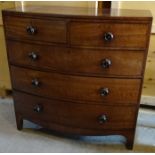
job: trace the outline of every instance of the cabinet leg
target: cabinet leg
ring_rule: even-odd
[[[129,141],[129,139],[126,144],[126,148],[130,150],[134,149],[133,148],[133,141]]]
[[[133,149],[134,141],[135,132],[134,131],[130,131],[125,135],[126,139],[126,148],[132,150]]]
[[[16,122],[17,128],[18,130],[22,130],[23,128],[23,118],[18,114],[16,114]]]

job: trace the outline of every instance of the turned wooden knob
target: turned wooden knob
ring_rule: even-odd
[[[30,35],[35,35],[37,32],[37,28],[32,26],[28,26],[26,29],[27,33]]]
[[[107,88],[101,88],[100,91],[100,95],[103,96],[107,96],[109,93],[109,89]]]
[[[108,32],[104,34],[104,40],[107,41],[112,41],[114,37],[114,35],[110,32]]]
[[[41,83],[38,79],[33,79],[31,82],[32,85],[36,87],[39,87]]]
[[[31,60],[37,60],[38,59],[38,55],[34,52],[30,52],[28,55]]]
[[[99,123],[102,124],[106,122],[107,122],[107,116],[104,114],[98,117],[98,119]]]
[[[103,59],[101,62],[101,67],[104,68],[109,68],[110,67],[112,63],[110,59]]]
[[[43,106],[37,104],[37,105],[34,106],[33,111],[37,113],[41,113],[43,110]]]

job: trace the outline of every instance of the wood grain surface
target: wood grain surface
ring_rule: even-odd
[[[11,66],[11,70],[13,87],[14,89],[22,91],[36,95],[43,96],[51,98],[69,100],[82,101],[102,103],[122,103],[122,105],[127,104],[137,104],[139,92],[141,80],[139,79],[127,79],[105,78],[88,77],[78,76],[73,76],[55,73],[51,73],[38,71]],[[106,96],[101,96],[100,92],[102,88],[108,88],[110,93]],[[40,83],[41,84],[37,87],[33,86],[31,83],[33,79],[37,79]]]

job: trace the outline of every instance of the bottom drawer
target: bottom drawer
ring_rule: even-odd
[[[34,120],[37,122],[41,124],[41,122],[50,124],[51,123],[62,124],[60,125],[75,127],[79,128],[94,129],[113,129],[111,130],[120,129],[133,128],[135,123],[137,108],[133,106],[123,106],[125,107],[117,106],[106,106],[102,105],[84,104],[80,104],[55,100],[51,100],[40,97],[35,96],[15,91],[14,94],[15,104],[15,108],[16,112],[22,116],[24,118],[28,118]]]

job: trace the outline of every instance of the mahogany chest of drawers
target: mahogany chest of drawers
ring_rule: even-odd
[[[148,49],[152,18],[148,11],[113,10],[99,10],[83,8],[37,7],[25,7],[24,9],[18,8],[11,10],[4,10],[3,13],[7,50],[12,84],[17,127],[20,131],[22,129],[23,119],[27,119],[44,127],[65,133],[84,135],[121,135],[125,136],[127,140],[126,147],[132,149],[142,86],[144,72]]]

